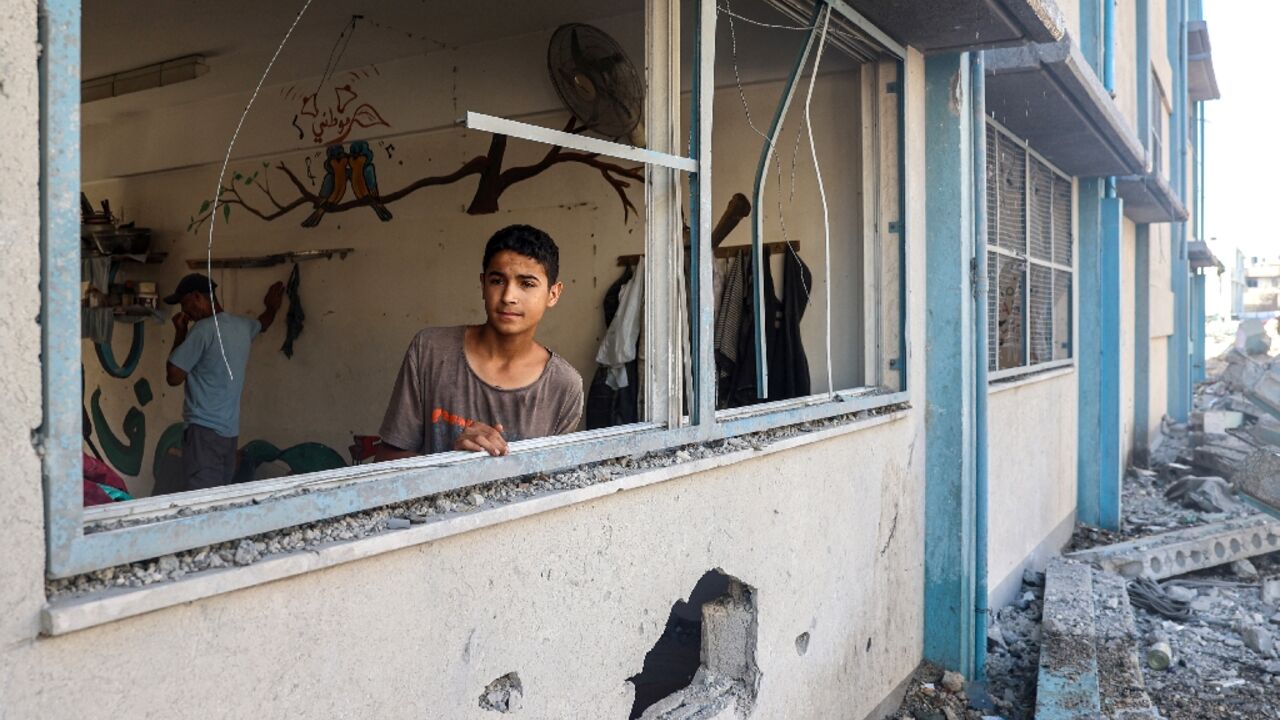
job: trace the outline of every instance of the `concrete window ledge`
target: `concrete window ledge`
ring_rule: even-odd
[[[166,608],[354,561],[590,501],[615,493],[652,485],[857,432],[907,418],[911,409],[900,409],[887,414],[862,418],[844,424],[781,438],[764,445],[644,471],[595,485],[552,493],[493,507],[448,516],[404,529],[397,529],[358,539],[338,542],[315,549],[272,556],[249,565],[209,570],[175,580],[137,588],[119,588],[48,602],[42,610],[42,635],[57,636]]]
[[[1070,365],[1037,372],[1033,370],[1028,373],[990,382],[988,390],[988,394],[993,394],[1070,375],[1076,372],[1076,365]]]

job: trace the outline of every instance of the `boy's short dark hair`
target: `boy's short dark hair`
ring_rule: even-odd
[[[547,233],[530,225],[517,224],[505,227],[497,231],[488,241],[484,252],[482,270],[487,271],[491,260],[499,251],[508,250],[535,260],[542,265],[547,276],[549,284],[557,283],[559,254],[557,245]]]

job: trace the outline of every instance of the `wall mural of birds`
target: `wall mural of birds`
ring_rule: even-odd
[[[350,144],[350,171],[352,188],[356,197],[362,200],[366,200],[381,221],[385,222],[392,219],[392,213],[384,206],[379,197],[373,151],[366,141],[355,141]]]
[[[345,196],[350,170],[351,156],[347,154],[343,145],[339,143],[331,145],[327,148],[327,155],[324,165],[326,173],[322,181],[319,196],[322,200],[316,204],[314,210],[302,223],[302,227],[316,227],[328,208],[335,206]]]

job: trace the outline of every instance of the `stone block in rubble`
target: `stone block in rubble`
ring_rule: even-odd
[[[1275,516],[1280,517],[1280,452],[1269,449],[1261,449],[1248,456],[1232,479],[1239,492],[1250,498],[1260,507]]]

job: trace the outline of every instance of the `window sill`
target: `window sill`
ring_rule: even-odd
[[[1030,369],[1025,373],[990,381],[987,393],[994,394],[1047,381],[1074,374],[1077,367],[1073,364],[1041,370]]]
[[[48,601],[42,611],[42,635],[58,636],[166,608],[418,545],[593,500],[622,491],[640,488],[822,441],[901,420],[910,414],[910,409],[898,409],[887,413],[863,417],[832,427],[786,436],[755,446],[718,455],[639,472],[609,481],[571,490],[555,491],[539,496],[470,512],[449,514],[405,529],[389,530],[368,537],[334,543],[312,550],[297,551],[269,557],[246,566],[209,570],[174,580],[137,588],[110,589],[77,597]]]

